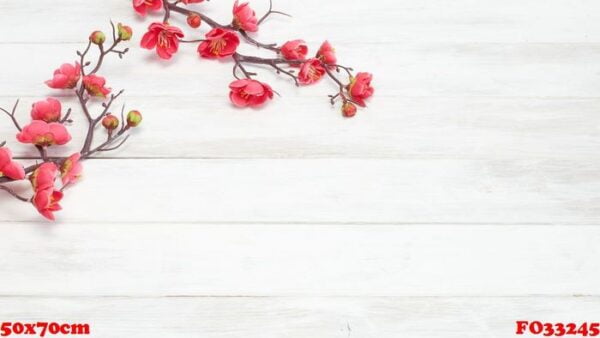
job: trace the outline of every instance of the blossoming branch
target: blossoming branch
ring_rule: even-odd
[[[83,169],[81,161],[92,157],[99,152],[105,152],[118,149],[128,140],[130,129],[136,127],[142,122],[142,116],[138,111],[132,110],[125,116],[122,106],[120,119],[111,113],[111,108],[123,91],[116,93],[106,86],[106,79],[98,74],[106,57],[110,55],[116,55],[121,59],[128,49],[121,50],[117,48],[121,43],[132,39],[132,29],[119,23],[116,27],[112,24],[112,42],[107,45],[105,33],[96,31],[91,34],[86,49],[82,52],[77,52],[79,61],[64,64],[54,72],[53,78],[45,82],[48,87],[59,90],[70,91],[77,99],[87,123],[87,134],[79,152],[63,157],[50,157],[47,152],[47,148],[66,145],[72,139],[67,127],[74,123],[71,117],[71,108],[63,114],[62,104],[58,99],[50,98],[34,103],[30,113],[31,121],[22,127],[17,116],[18,100],[11,110],[0,108],[9,118],[17,130],[16,139],[20,143],[29,144],[37,150],[36,163],[25,167],[13,159],[12,152],[6,146],[6,141],[0,143],[0,189],[23,202],[32,203],[39,213],[51,221],[55,219],[54,212],[61,210],[60,202],[66,188],[77,182],[81,176]],[[29,179],[32,192],[31,196],[23,196],[16,192],[12,185],[23,181]],[[94,115],[90,102],[94,99],[102,101],[102,110]],[[93,142],[96,136],[101,137],[96,129],[99,124],[103,126],[106,134],[100,142]],[[86,60],[93,46],[98,49],[98,57],[94,62]]]
[[[251,65],[265,65],[278,74],[289,77],[298,86],[311,85],[326,77],[335,83],[338,88],[337,92],[328,96],[332,105],[339,101],[343,115],[347,117],[355,117],[357,106],[366,107],[365,100],[373,95],[375,89],[371,86],[372,74],[364,72],[354,73],[352,68],[340,65],[334,49],[330,43],[325,41],[314,56],[309,57],[309,49],[304,40],[299,39],[288,41],[280,45],[261,43],[250,35],[257,32],[268,17],[273,14],[288,15],[273,9],[271,0],[269,11],[259,19],[248,3],[240,3],[236,0],[233,6],[233,18],[229,24],[221,24],[197,10],[190,9],[189,5],[204,2],[200,0],[133,0],[133,7],[139,15],[146,16],[148,12],[160,12],[164,15],[162,21],[150,24],[148,31],[142,38],[141,47],[151,50],[155,49],[158,56],[163,59],[170,59],[178,51],[180,43],[198,43],[197,52],[201,58],[210,59],[230,58],[233,62],[233,75],[236,79],[229,85],[231,102],[238,107],[259,107],[273,98],[274,91],[269,85],[254,79],[258,75],[247,68]],[[196,30],[206,24],[211,29],[200,39],[183,40],[185,32],[170,23],[170,19],[173,14],[185,15],[188,27]],[[271,51],[275,54],[272,58],[266,58],[242,54],[236,51],[242,41],[249,44]]]

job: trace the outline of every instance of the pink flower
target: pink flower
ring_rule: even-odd
[[[325,41],[321,46],[317,54],[317,58],[327,65],[334,65],[337,63],[337,59],[334,48],[331,45],[328,41]]]
[[[71,137],[64,125],[55,122],[49,123],[39,120],[34,120],[29,125],[25,126],[21,132],[17,134],[17,140],[22,143],[29,144],[33,144],[41,147],[56,145],[63,145],[67,143],[71,140]]]
[[[61,117],[61,109],[62,109],[60,101],[53,98],[47,98],[46,100],[37,102],[33,104],[31,112],[31,116],[33,120],[41,120],[49,123],[58,121]]]
[[[163,59],[169,59],[178,51],[179,41],[185,36],[179,28],[162,23],[152,23],[149,27],[147,32],[143,37],[141,41],[141,47],[151,50],[156,47],[156,51],[159,57]]]
[[[147,12],[150,11],[156,11],[160,10],[163,6],[163,1],[161,0],[133,0],[133,6],[135,10],[138,14],[142,16],[146,16]]]
[[[236,0],[234,4],[233,11],[234,18],[233,21],[233,27],[240,29],[250,32],[254,32],[258,31],[258,20],[256,16],[255,11],[251,9],[248,2],[239,5],[239,0]]]
[[[16,162],[12,160],[12,153],[8,148],[2,147],[0,149],[0,177],[7,177],[14,180],[21,180],[25,178],[25,172],[22,166]]]
[[[304,40],[293,40],[285,43],[281,48],[281,53],[283,57],[287,60],[304,60],[308,52],[308,48]]]
[[[111,92],[111,88],[105,88],[106,81],[104,77],[92,74],[93,75],[88,75],[83,77],[83,84],[89,95],[97,97],[107,98],[105,97]]]
[[[217,58],[230,56],[235,53],[240,42],[239,38],[235,32],[219,28],[215,28],[206,34],[205,39],[198,47],[199,55],[205,58]]]
[[[187,5],[189,4],[196,3],[200,3],[204,1],[205,0],[182,0],[183,3]]]
[[[353,100],[363,107],[366,105],[364,100],[372,96],[374,92],[374,89],[371,85],[372,78],[372,74],[363,72],[357,74],[356,77],[350,79],[350,83],[347,88],[349,93]]]
[[[238,107],[257,107],[262,105],[269,99],[273,99],[273,91],[269,85],[250,79],[243,79],[232,82],[229,87],[231,88],[230,97],[231,102]]]
[[[55,221],[54,212],[59,211],[63,208],[59,204],[63,197],[63,193],[59,191],[52,189],[45,189],[43,190],[37,190],[32,200],[33,204],[40,214],[49,220]]]
[[[45,162],[38,167],[30,176],[29,178],[31,182],[32,186],[35,191],[42,190],[51,189],[53,190],[55,186],[55,180],[58,173],[58,169],[56,165],[52,162]]]
[[[313,58],[303,63],[298,74],[298,79],[301,84],[307,85],[315,83],[319,81],[323,77],[326,72],[326,70],[323,66],[320,60]]]
[[[75,183],[81,176],[83,171],[83,167],[80,161],[81,156],[80,153],[75,153],[67,158],[63,163],[61,167],[61,179],[64,186]]]
[[[80,78],[81,74],[81,68],[80,64],[76,62],[74,65],[68,64],[63,64],[59,69],[55,70],[54,74],[53,79],[49,80],[45,82],[50,88],[59,89],[71,89],[75,87]]]

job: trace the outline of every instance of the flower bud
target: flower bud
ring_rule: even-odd
[[[133,110],[129,112],[127,116],[127,125],[130,127],[137,127],[142,121],[142,116],[140,112],[135,110]]]
[[[106,39],[106,37],[104,33],[100,31],[95,31],[90,35],[89,39],[91,42],[97,45],[100,45],[104,43]]]
[[[342,109],[343,116],[348,118],[353,117],[356,115],[357,109],[356,105],[352,104],[354,103],[346,102],[348,103],[343,104]]]
[[[119,23],[117,27],[118,33],[118,38],[123,41],[129,41],[132,37],[133,32],[131,27]]]
[[[118,128],[119,124],[120,123],[118,118],[113,115],[109,113],[104,117],[102,121],[102,125],[108,130],[111,131],[117,128]]]
[[[188,15],[187,20],[187,22],[189,26],[193,28],[197,28],[200,27],[201,23],[201,16],[196,13],[192,12]]]

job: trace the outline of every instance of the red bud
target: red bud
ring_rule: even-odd
[[[111,131],[115,129],[119,126],[119,122],[118,118],[111,114],[109,114],[105,116],[102,121],[102,125],[108,130]]]
[[[353,117],[356,115],[357,109],[356,105],[352,104],[354,103],[346,102],[342,107],[342,112],[344,117],[349,117],[347,118]]]
[[[200,15],[198,15],[198,14],[193,12],[188,15],[187,20],[188,25],[193,28],[197,28],[200,27],[202,21]]]

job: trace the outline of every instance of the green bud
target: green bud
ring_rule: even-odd
[[[135,110],[133,110],[129,112],[127,116],[127,125],[130,127],[137,127],[142,121],[142,116],[140,112]]]
[[[133,32],[131,27],[119,23],[117,27],[118,34],[118,38],[123,41],[129,41],[132,37]]]
[[[100,31],[95,31],[90,35],[89,39],[91,42],[97,45],[100,45],[104,43],[106,39],[106,37],[104,33]]]

